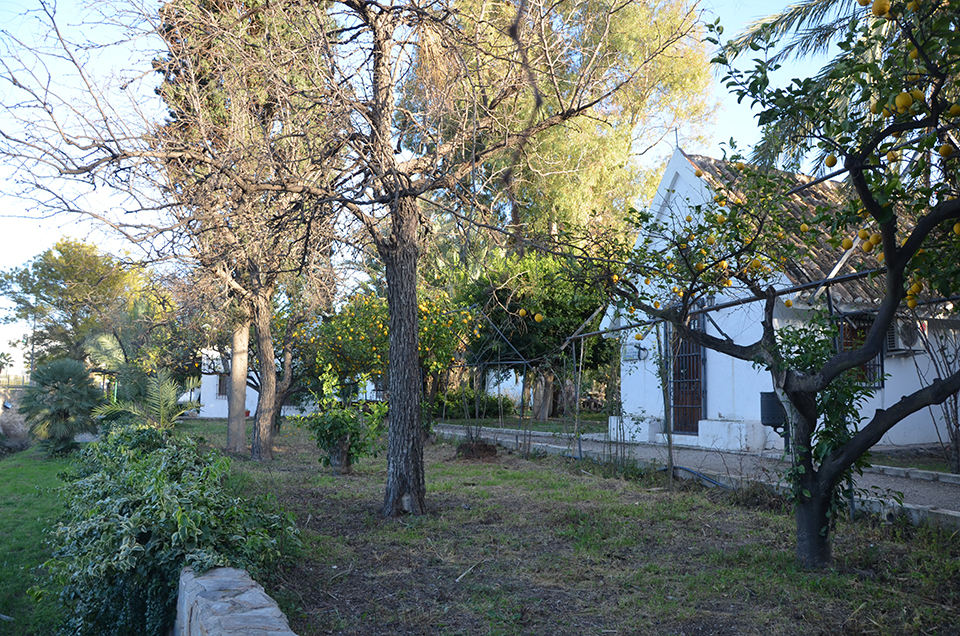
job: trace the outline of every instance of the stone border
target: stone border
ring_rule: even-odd
[[[181,573],[177,603],[177,615],[171,636],[297,636],[290,629],[286,617],[272,598],[244,570],[233,568],[214,568],[198,577],[190,567],[185,567]]]

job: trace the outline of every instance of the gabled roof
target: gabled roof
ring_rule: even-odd
[[[835,247],[827,242],[828,236],[821,231],[813,242],[803,243],[787,232],[782,240],[788,241],[792,238],[797,246],[802,245],[807,256],[800,260],[791,259],[785,265],[783,274],[795,285],[803,285],[880,267],[875,255],[864,253],[856,240],[850,251]],[[849,200],[847,184],[829,180],[813,183],[817,179],[806,175],[777,171],[776,175],[782,183],[784,192],[803,185],[812,184],[788,197],[784,212],[798,224],[811,219],[818,208],[843,208]],[[749,200],[748,193],[737,189],[740,173],[732,162],[682,153],[694,170],[699,169],[703,172],[702,181],[714,192],[723,192],[730,196]],[[858,307],[868,311],[875,306],[883,292],[878,283],[865,278],[829,286],[833,301],[845,304],[848,311]],[[800,296],[808,298],[814,294],[815,289]]]

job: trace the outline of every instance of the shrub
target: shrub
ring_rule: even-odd
[[[61,489],[67,505],[66,519],[56,528],[52,541],[54,553],[47,566],[62,588],[59,600],[65,609],[64,633],[78,636],[143,634],[165,636],[172,625],[180,570],[188,564],[200,572],[219,566],[243,567],[255,575],[259,569],[279,559],[284,541],[297,541],[290,518],[269,511],[263,502],[252,504],[228,492],[224,485],[230,467],[227,459],[215,453],[201,453],[193,440],[176,440],[156,428],[140,426],[115,430],[81,452]]]
[[[513,400],[507,396],[497,396],[481,391],[479,398],[479,404],[476,390],[467,386],[462,386],[453,391],[438,394],[434,407],[434,416],[456,419],[472,419],[478,414],[480,419],[498,417],[502,411],[504,416],[516,414],[516,407]]]
[[[384,431],[384,422],[388,407],[385,403],[371,402],[365,404],[350,400],[356,393],[340,386],[336,377],[325,373],[320,379],[324,392],[324,396],[313,395],[319,407],[317,412],[295,418],[298,424],[307,428],[321,450],[326,453],[319,458],[322,464],[333,467],[337,473],[350,474],[353,460],[368,456],[376,456],[380,438]]]
[[[32,377],[32,384],[25,388],[18,412],[25,415],[31,435],[43,441],[49,453],[61,453],[71,449],[75,435],[88,432],[96,432],[97,426],[91,415],[93,410],[102,404],[104,399],[102,393],[93,380],[84,364],[76,360],[65,359],[53,361],[37,368]]]

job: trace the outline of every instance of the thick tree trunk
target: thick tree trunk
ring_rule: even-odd
[[[425,512],[425,485],[421,428],[421,383],[418,351],[417,275],[419,210],[413,197],[400,197],[392,207],[392,232],[389,238],[378,241],[378,249],[385,266],[388,305],[390,317],[389,328],[390,354],[388,374],[389,412],[388,418],[387,481],[383,511],[386,516],[396,516],[404,513],[421,514]]]
[[[272,311],[270,290],[270,295],[254,297],[252,304],[254,325],[256,333],[257,350],[259,362],[260,388],[258,406],[255,420],[251,453],[253,459],[259,461],[268,461],[272,459],[273,440],[277,380],[275,355],[271,331],[270,331]]]
[[[793,394],[791,398],[792,410],[791,417],[793,462],[795,467],[795,518],[797,531],[796,556],[800,566],[809,569],[825,568],[831,564],[830,531],[828,512],[834,485],[826,486],[821,474],[814,468],[812,452],[813,433],[816,429],[817,421],[815,394]]]
[[[828,514],[830,502],[830,493],[815,493],[811,491],[809,496],[802,495],[797,499],[795,512],[797,533],[796,555],[799,563],[802,567],[812,569],[825,568],[831,564],[830,528]]]
[[[232,338],[230,387],[228,407],[227,453],[246,453],[247,444],[246,437],[246,415],[245,410],[248,367],[248,354],[250,321],[249,314],[245,314],[245,319],[238,322],[233,331]]]

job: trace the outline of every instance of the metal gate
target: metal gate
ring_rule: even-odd
[[[705,395],[705,350],[702,346],[681,338],[674,332],[671,339],[673,352],[671,392],[673,433],[698,435],[699,429],[699,420],[704,417]],[[703,329],[703,315],[691,318],[691,326],[699,330]]]

